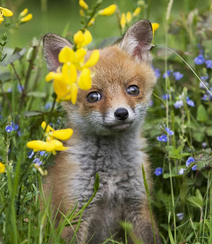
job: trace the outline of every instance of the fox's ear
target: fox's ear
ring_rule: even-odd
[[[152,25],[151,24],[148,20],[140,20],[128,29],[119,45],[120,46],[122,50],[124,50],[128,53],[139,62],[143,62],[142,61],[146,62],[151,63],[152,58],[150,52],[150,51],[154,46],[155,45],[151,44],[153,37]]]
[[[60,66],[60,62],[58,61],[58,57],[59,53],[63,47],[68,46],[72,48],[72,44],[67,40],[58,35],[50,33],[48,34],[46,34],[43,39],[43,45],[44,55],[46,60],[47,66],[50,71],[56,71],[59,66]]]

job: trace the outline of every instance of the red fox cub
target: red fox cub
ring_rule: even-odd
[[[67,214],[77,204],[78,211],[90,199],[94,191],[95,174],[99,173],[99,189],[94,198],[84,211],[81,219],[82,223],[77,233],[75,243],[86,244],[100,244],[112,237],[114,240],[126,242],[125,233],[120,224],[121,220],[132,224],[134,236],[138,239],[142,239],[145,244],[154,244],[154,234],[157,244],[161,242],[156,225],[153,233],[151,220],[142,172],[142,165],[144,165],[146,174],[150,173],[148,158],[143,150],[146,140],[140,137],[141,129],[156,80],[154,72],[151,66],[151,59],[150,51],[152,47],[151,41],[153,36],[151,23],[145,19],[136,23],[128,29],[120,43],[100,50],[100,58],[94,69],[95,75],[92,80],[92,88],[87,91],[80,89],[75,106],[70,102],[63,102],[68,118],[68,127],[74,130],[73,135],[66,145],[69,149],[59,153],[55,160],[55,164],[48,169],[48,175],[44,180],[44,190],[46,195],[52,194],[52,209],[59,209],[56,217],[58,225],[61,216],[60,212]],[[59,65],[58,55],[63,46],[73,47],[66,39],[54,34],[47,34],[44,38],[44,53],[48,68],[55,72]],[[74,237],[74,226],[69,226],[64,229],[62,236],[67,242]],[[130,244],[134,243],[129,236],[126,243]],[[151,181],[148,176],[147,181],[151,186]],[[90,56],[88,51],[86,59]]]

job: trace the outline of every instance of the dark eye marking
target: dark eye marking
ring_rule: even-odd
[[[135,96],[139,95],[140,92],[138,86],[134,85],[130,85],[127,89],[128,90],[126,90],[129,95]]]
[[[89,103],[93,103],[97,102],[101,100],[102,96],[99,92],[90,92],[87,96],[87,100]]]

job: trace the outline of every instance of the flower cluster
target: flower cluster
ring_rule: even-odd
[[[49,125],[48,126],[44,120],[41,125],[41,126],[45,132],[46,140],[47,141],[35,140],[31,141],[27,143],[27,147],[32,149],[35,151],[33,152],[41,151],[52,152],[55,156],[56,152],[57,151],[61,151],[69,149],[67,148],[69,147],[64,147],[61,141],[58,140],[67,140],[72,136],[73,132],[73,130],[68,128],[69,129],[55,130]]]
[[[158,136],[157,139],[158,141],[163,142],[167,142],[169,139],[167,135],[160,135],[162,136]],[[165,128],[165,132],[170,136],[174,135],[174,133],[170,128],[166,127]]]
[[[86,63],[84,63],[84,59],[87,52],[85,46],[89,44],[92,40],[92,37],[89,31],[87,30],[83,33],[80,29],[74,36],[74,42],[78,50],[75,51],[66,45],[60,52],[58,56],[58,61],[64,65],[58,68],[57,72],[50,72],[46,77],[46,81],[54,80],[54,90],[57,95],[57,102],[71,100],[75,105],[77,97],[78,87],[81,89],[86,90],[90,89],[92,84],[92,74],[89,68],[93,66],[98,62],[99,58],[99,50],[94,50],[90,56],[90,57]],[[77,74],[79,71],[79,77]]]
[[[163,171],[163,168],[159,167],[157,167],[154,172],[155,175],[158,176],[162,175]]]
[[[95,20],[98,15],[104,16],[108,16],[113,14],[114,13],[116,9],[116,5],[114,4],[113,4],[109,6],[108,7],[98,11],[92,18],[90,16],[87,26],[90,26],[94,24]],[[80,12],[81,17],[85,17],[84,11],[87,11],[88,15],[89,17],[90,15],[91,9],[90,11],[88,4],[83,0],[79,0]]]
[[[186,162],[186,167],[187,167],[193,162],[195,162],[195,159],[193,157],[189,157]],[[197,165],[194,165],[192,168],[193,171],[197,170]]]
[[[173,72],[173,70],[168,70],[163,74],[163,78],[166,78],[171,76],[172,73],[174,77],[176,81],[177,81],[183,78],[184,75],[178,71],[177,72]]]
[[[19,15],[19,19],[21,23],[27,22],[31,20],[33,16],[30,12],[30,14],[28,14],[28,10],[26,7]]]
[[[0,24],[4,21],[4,17],[2,16],[9,17],[13,16],[13,12],[10,10],[6,8],[0,7]]]

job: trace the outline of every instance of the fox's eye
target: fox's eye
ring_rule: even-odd
[[[139,95],[139,89],[136,85],[132,85],[127,88],[127,93],[130,95],[135,96]]]
[[[90,92],[87,96],[87,101],[90,103],[94,103],[100,100],[102,96],[101,95],[99,92]]]

